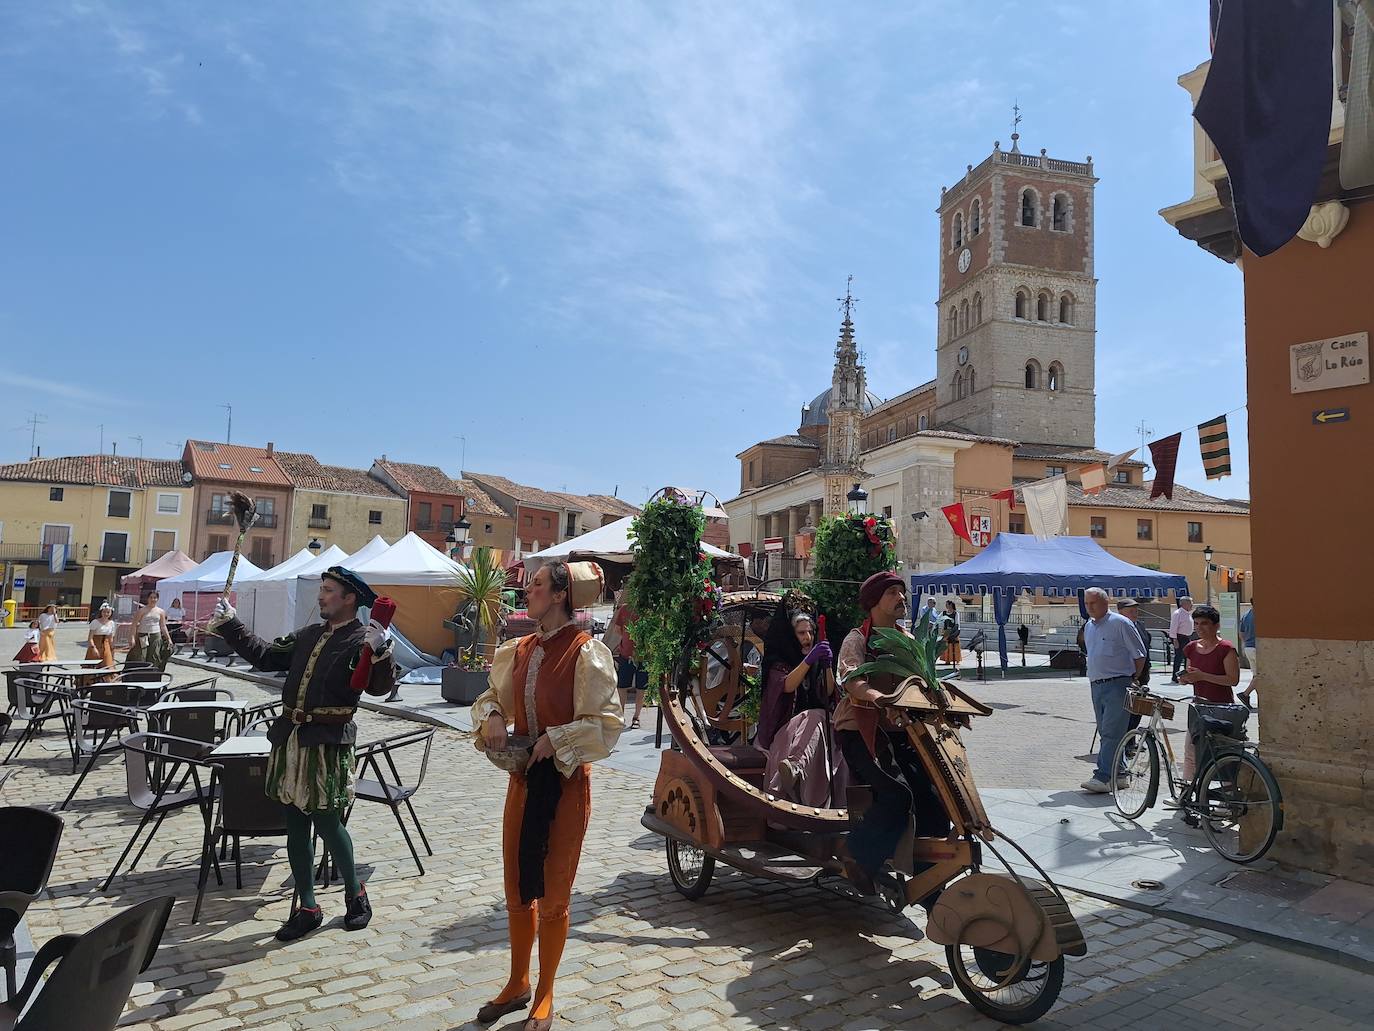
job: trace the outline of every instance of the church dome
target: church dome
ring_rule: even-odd
[[[803,414],[801,427],[828,425],[828,409],[830,402],[833,388],[827,388],[813,399],[809,404]],[[862,410],[866,414],[883,401],[870,391],[866,391]]]

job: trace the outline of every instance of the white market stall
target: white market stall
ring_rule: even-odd
[[[289,600],[282,618],[286,624],[277,634],[289,633],[318,618],[318,595],[322,573],[332,566],[339,565],[352,569],[355,563],[364,562],[388,550],[391,545],[379,535],[375,536],[360,549],[350,555],[336,546],[332,546],[308,566],[298,571],[296,578],[287,582]]]
[[[629,533],[634,517],[627,516],[583,534],[525,557],[523,561],[527,574],[532,576],[545,562],[557,559],[572,561],[598,561],[632,565],[634,561],[632,543]],[[738,565],[744,563],[741,557],[702,541],[701,551],[716,564],[726,563]]]
[[[294,555],[245,584],[238,594],[236,606],[240,620],[257,636],[270,640],[297,628],[293,626],[278,630],[285,609],[285,598],[289,595],[288,585],[294,584],[296,576],[317,561],[317,556],[307,548],[303,548]]]
[[[453,645],[452,632],[442,625],[456,610],[460,599],[455,579],[463,567],[434,548],[412,531],[381,554],[360,562],[355,554],[348,567],[357,574],[379,595],[389,596],[398,603],[394,624],[401,634],[423,652],[438,656]]]
[[[180,574],[162,579],[158,584],[160,605],[165,609],[177,598],[181,600],[185,621],[192,626],[203,626],[212,614],[215,602],[223,590],[233,555],[232,551],[221,551],[213,554],[197,566]],[[235,576],[236,591],[231,593],[231,604],[235,600],[238,585],[245,585],[260,576],[264,572],[247,558],[241,555]]]

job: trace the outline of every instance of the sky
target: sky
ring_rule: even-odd
[[[1097,445],[1116,452],[1139,443],[1141,420],[1160,437],[1246,403],[1240,272],[1182,239],[1156,212],[1192,195],[1190,100],[1175,79],[1207,57],[1206,2],[1139,7],[1091,0],[867,3],[452,3],[445,0],[214,4],[54,2],[0,5],[0,137],[6,141],[0,213],[0,463],[27,459],[34,412],[44,456],[108,451],[174,458],[186,438],[224,439],[232,404],[232,441],[314,453],[322,462],[366,468],[376,456],[495,473],[550,489],[617,494],[637,503],[666,483],[736,494],[739,452],[757,440],[795,430],[801,405],[828,385],[845,278],[854,275],[856,331],[874,393],[892,397],[934,375],[938,194],[1010,137],[1013,103],[1021,106],[1022,149],[1077,161],[1092,154],[1096,173]],[[1189,432],[1179,459],[1179,481],[1226,497],[1248,496],[1244,411],[1230,417],[1235,476],[1207,484]]]

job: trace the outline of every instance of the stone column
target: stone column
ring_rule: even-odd
[[[797,507],[791,506],[786,511],[786,525],[785,554],[795,556],[795,538],[802,524],[801,520],[800,511]]]
[[[822,513],[823,507],[821,501],[817,500],[809,503],[808,508],[808,512],[807,525],[818,529],[822,519]]]

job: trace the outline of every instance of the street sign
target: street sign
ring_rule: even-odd
[[[1309,392],[1370,383],[1370,372],[1368,332],[1360,332],[1338,337],[1290,345],[1290,394]]]
[[[26,578],[23,576],[15,576],[13,582],[13,589],[16,591],[21,591],[25,589],[26,583]]]
[[[764,539],[763,543],[764,551],[770,553],[781,553],[784,549],[784,541],[782,537],[770,537]]]
[[[1322,425],[1346,422],[1350,421],[1350,412],[1348,407],[1313,410],[1312,418],[1313,424]]]

